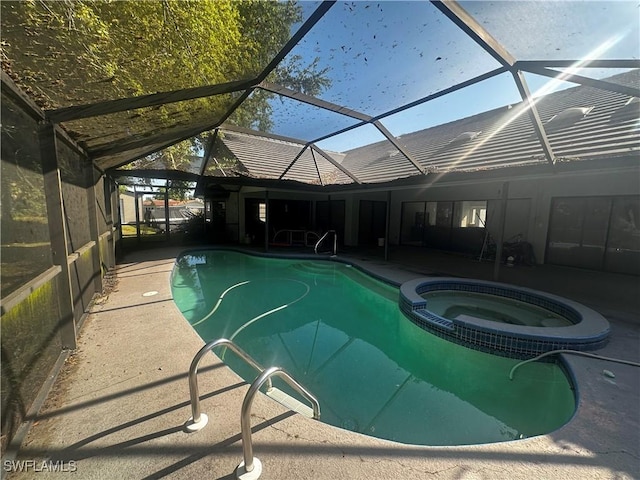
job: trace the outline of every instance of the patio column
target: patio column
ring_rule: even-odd
[[[100,242],[98,224],[97,201],[95,188],[97,183],[96,176],[96,171],[91,161],[87,160],[85,166],[86,170],[87,192],[87,197],[90,239],[95,242],[92,253],[93,275],[93,281],[95,292],[102,292],[102,281],[100,257]]]
[[[61,273],[56,282],[58,293],[61,343],[63,349],[76,349],[76,327],[74,319],[74,309],[68,260],[68,254],[66,234],[66,221],[64,213],[61,179],[58,164],[56,135],[54,125],[49,122],[44,122],[39,125],[39,134],[40,150],[44,181],[44,190],[46,199],[48,223],[50,238],[53,264],[61,268]]]
[[[500,213],[498,227],[498,234],[496,238],[496,251],[494,265],[493,280],[498,282],[503,246],[504,234],[506,215],[509,186],[509,182],[503,182],[500,209]]]
[[[264,248],[265,252],[269,252],[269,215],[270,217],[269,208],[269,194],[268,190],[265,190],[265,230],[264,234],[265,234]]]
[[[170,240],[170,219],[169,196],[169,182],[167,179],[164,195],[164,205],[165,227],[165,238],[168,243]]]
[[[385,224],[385,230],[384,253],[384,260],[388,262],[389,244],[389,231],[390,227],[391,205],[391,191],[388,191],[387,194],[386,217]]]

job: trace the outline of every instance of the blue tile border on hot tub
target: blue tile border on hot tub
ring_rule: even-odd
[[[557,296],[526,288],[486,281],[448,277],[418,278],[401,284],[399,302],[401,311],[412,321],[422,328],[438,336],[465,346],[498,355],[516,358],[528,358],[548,351],[561,349],[590,350],[601,348],[606,344],[610,330],[608,321],[598,313],[576,302]],[[488,294],[517,300],[544,308],[571,321],[572,326],[554,327],[538,327],[507,324],[479,319],[452,320],[441,317],[428,310],[428,302],[421,295],[425,293],[440,290],[459,291]]]

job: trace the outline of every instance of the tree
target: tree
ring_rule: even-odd
[[[3,44],[3,68],[45,108],[55,108],[205,85],[255,78],[281,49],[289,38],[292,25],[301,20],[301,8],[291,1],[283,2],[255,0],[140,1],[86,0],[40,1],[0,1]],[[134,138],[197,124],[213,123],[222,116],[237,99],[237,94],[225,94],[70,122],[64,126],[89,148],[113,145]],[[314,95],[329,85],[325,70],[319,70],[316,60],[305,66],[301,56],[292,56],[272,73],[269,79]],[[270,95],[256,95],[246,101],[234,119],[240,126],[270,128]],[[176,160],[186,149],[182,145],[163,157]],[[202,138],[192,140],[192,150],[203,150]],[[180,167],[180,161],[174,161],[174,166]]]
[[[168,189],[168,197],[173,200],[184,201],[190,198],[193,198],[193,191],[195,187],[192,182],[181,180],[172,180]],[[152,196],[155,199],[164,200],[164,193]]]

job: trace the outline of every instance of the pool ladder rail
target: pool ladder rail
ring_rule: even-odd
[[[321,244],[329,234],[333,233],[333,248],[331,256],[336,256],[337,254],[337,232],[334,230],[329,230],[323,235],[322,235],[315,245],[314,250],[315,254],[319,254],[318,249]]]
[[[188,431],[193,432],[200,430],[208,424],[208,416],[201,412],[197,376],[198,365],[204,356],[214,348],[224,346],[230,349],[248,364],[258,371],[259,375],[251,384],[244,398],[241,411],[241,434],[243,450],[243,460],[238,466],[235,473],[236,478],[243,480],[253,480],[258,478],[262,471],[262,465],[259,459],[253,456],[253,450],[251,432],[251,408],[255,395],[264,383],[268,384],[266,394],[286,407],[305,416],[318,420],[320,416],[320,407],[316,397],[307,390],[281,367],[273,366],[265,369],[250,356],[229,339],[221,338],[208,343],[197,352],[192,361],[189,370],[189,385],[192,415],[184,426]],[[312,407],[306,405],[281,390],[274,387],[271,380],[274,375],[281,378],[290,386],[297,391],[311,403]]]

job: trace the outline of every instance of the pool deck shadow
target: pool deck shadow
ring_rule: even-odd
[[[187,433],[183,427],[191,414],[187,374],[191,360],[204,343],[171,301],[169,274],[180,248],[165,248],[128,254],[118,263],[116,288],[94,304],[80,331],[78,347],[69,357],[16,456],[25,471],[9,473],[8,479],[69,478],[71,468],[81,479],[193,479],[204,478],[231,479],[242,458],[240,410],[248,385],[212,354],[205,357],[198,372],[203,412],[209,416],[209,424],[199,432]],[[394,479],[398,478],[453,479],[628,479],[640,477],[640,381],[639,368],[582,357],[566,356],[577,381],[580,404],[571,422],[551,434],[512,442],[458,447],[421,447],[390,442],[332,427],[292,413],[260,393],[252,407],[254,454],[263,462],[263,479]],[[597,309],[612,323],[610,343],[596,354],[640,362],[640,322],[636,308],[639,297],[602,300],[602,293],[584,291],[585,273],[579,270],[535,267],[535,276],[526,275],[527,287],[549,291],[575,300]],[[411,262],[396,252],[394,262],[351,252],[345,258],[375,273],[401,281],[431,272],[474,276],[462,270],[478,267],[429,267],[426,259]],[[611,289],[612,276],[601,274],[602,289]],[[615,281],[628,282],[638,287],[638,277],[615,277]],[[580,295],[570,295],[577,281],[581,286]],[[521,269],[504,273],[515,276]]]

